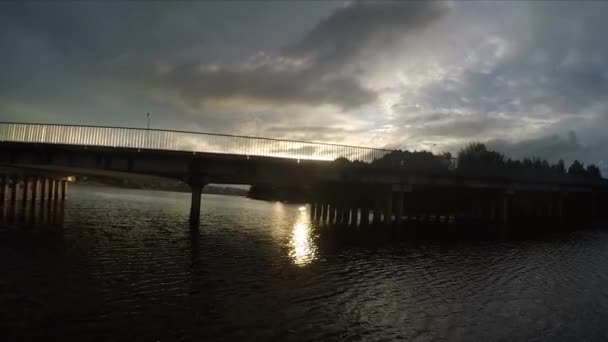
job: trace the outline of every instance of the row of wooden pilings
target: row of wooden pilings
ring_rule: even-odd
[[[68,184],[68,180],[64,178],[52,178],[40,176],[20,175],[4,174],[0,176],[0,198],[2,207],[12,207],[25,206],[32,202],[49,203],[60,201],[64,201],[67,197]]]
[[[350,184],[343,185],[325,184],[314,189],[311,204],[311,218],[317,222],[348,225],[397,224],[407,221],[430,222],[492,222],[503,225],[514,223],[539,221],[548,222],[565,222],[569,220],[579,222],[583,219],[597,219],[600,206],[606,206],[606,194],[582,193],[568,193],[557,191],[520,191],[492,189],[440,188],[414,188],[406,185],[388,186],[384,185]]]
[[[353,225],[383,224],[401,223],[404,217],[404,200],[406,193],[411,192],[411,187],[405,186],[400,187],[371,185],[361,185],[337,186],[328,185],[320,186],[313,190],[314,198],[311,202],[311,218],[319,222],[336,224]]]

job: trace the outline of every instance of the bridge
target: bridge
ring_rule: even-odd
[[[268,184],[278,186],[304,186],[310,189],[311,215],[320,221],[349,224],[366,224],[370,222],[400,223],[409,217],[419,220],[435,217],[471,217],[506,223],[512,215],[541,217],[561,220],[565,217],[596,217],[606,202],[608,187],[604,181],[593,182],[557,179],[531,180],[513,177],[493,177],[486,175],[464,175],[454,171],[457,164],[453,159],[445,172],[410,170],[406,167],[376,166],[374,162],[389,154],[392,150],[334,144],[183,131],[117,127],[0,122],[0,196],[4,206],[18,203],[63,201],[66,197],[68,183],[75,175],[102,175],[115,177],[156,176],[183,181],[191,187],[190,223],[199,226],[202,188],[208,183],[249,184]],[[346,160],[357,163],[339,163],[336,159]]]

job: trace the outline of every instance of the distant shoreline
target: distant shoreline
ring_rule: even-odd
[[[189,193],[190,189],[186,186],[174,185],[164,185],[158,186],[147,184],[127,184],[111,183],[95,180],[80,180],[74,183],[76,186],[82,186],[125,189],[136,190],[163,191]],[[205,194],[212,194],[232,196],[238,196],[247,197],[249,190],[237,188],[214,185],[209,185],[204,187],[202,192]]]

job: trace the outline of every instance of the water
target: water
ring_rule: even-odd
[[[22,340],[151,341],[196,340],[344,341],[435,340],[583,340],[608,338],[604,324],[608,321],[608,231],[590,230],[550,235],[532,241],[470,241],[416,242],[380,229],[318,227],[310,222],[307,207],[204,194],[201,232],[191,233],[186,222],[189,205],[189,194],[96,188],[72,187],[64,210],[26,225],[9,220],[0,228],[0,339],[4,341]]]

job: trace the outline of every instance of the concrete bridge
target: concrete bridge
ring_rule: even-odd
[[[210,183],[249,184],[270,184],[280,186],[298,186],[311,188],[312,217],[325,222],[364,224],[373,222],[398,223],[408,217],[470,216],[506,223],[512,211],[524,211],[547,217],[560,219],[566,214],[596,216],[600,206],[605,204],[608,186],[602,181],[592,182],[537,180],[498,178],[480,175],[468,176],[447,170],[443,172],[420,172],[405,168],[375,167],[371,163],[387,154],[391,150],[332,144],[181,131],[91,126],[15,123],[0,123],[0,167],[4,167],[0,188],[3,204],[43,200],[60,201],[66,197],[68,181],[75,175],[103,175],[115,177],[158,176],[179,180],[188,184],[192,191],[190,221],[193,226],[199,225],[202,187]],[[330,162],[339,158],[363,162],[354,164]]]

